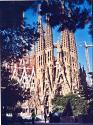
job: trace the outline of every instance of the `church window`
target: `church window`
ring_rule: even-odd
[[[40,65],[40,55],[39,57],[39,67]]]
[[[50,57],[51,55],[51,50],[50,52]]]
[[[48,58],[48,63],[49,61],[49,56]]]
[[[39,52],[40,50],[40,45],[39,47]]]
[[[42,64],[42,54],[41,56],[41,66]]]
[[[26,112],[24,108],[23,107],[22,111],[24,114]]]
[[[46,62],[46,53],[45,55],[45,64]]]
[[[41,51],[42,49],[42,41],[41,43]]]
[[[30,83],[30,88],[31,86],[31,81]]]
[[[51,50],[50,52],[50,61],[51,59]]]
[[[33,78],[33,82],[34,84],[34,80]]]
[[[43,65],[44,63],[44,54],[43,56]]]
[[[60,51],[59,53],[59,59],[60,57]]]
[[[39,62],[40,60],[40,55],[39,57]]]
[[[48,53],[48,58],[49,56],[49,51]]]

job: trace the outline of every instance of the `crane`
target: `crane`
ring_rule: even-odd
[[[90,45],[85,42],[87,41],[84,41],[84,45],[79,45],[85,48],[85,52],[86,60],[87,74],[89,74],[90,70],[90,66],[89,59],[88,49],[93,47],[93,44]]]
[[[90,66],[89,59],[88,48],[89,48],[93,47],[93,45],[88,45],[85,41],[83,47],[85,48],[85,52],[86,60],[87,72],[88,74],[90,71]]]

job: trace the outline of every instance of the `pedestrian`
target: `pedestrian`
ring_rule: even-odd
[[[44,119],[46,124],[47,116],[46,111],[44,114]]]
[[[34,109],[32,111],[32,117],[31,115],[32,119],[32,125],[36,124],[35,123],[35,117],[36,117]]]

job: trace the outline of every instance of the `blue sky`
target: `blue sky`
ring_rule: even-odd
[[[75,38],[77,47],[78,57],[78,63],[80,63],[83,67],[83,64],[86,70],[86,64],[85,51],[84,47],[78,46],[80,45],[84,45],[84,41],[86,41],[87,44],[92,44],[92,40],[91,36],[88,32],[88,26],[84,26],[86,27],[83,29],[78,29],[75,33]],[[24,13],[25,21],[28,25],[29,24],[33,25],[33,22],[37,22],[37,14],[36,14],[30,9],[29,9]],[[60,34],[56,29],[54,30],[53,31],[53,41],[55,42],[60,38]],[[92,53],[92,48],[89,48],[89,58],[90,66],[90,70],[93,71],[92,56],[93,56]]]

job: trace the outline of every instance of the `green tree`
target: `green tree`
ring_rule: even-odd
[[[29,98],[30,93],[29,90],[26,90],[21,87],[16,80],[11,80],[11,74],[8,68],[7,70],[4,66],[5,63],[17,62],[20,58],[31,50],[32,44],[34,44],[38,38],[39,34],[37,33],[37,29],[34,27],[28,26],[24,26],[23,29],[19,27],[13,28],[15,27],[10,27],[6,28],[4,27],[0,29],[0,38],[2,46],[1,47],[1,87],[2,105],[2,113],[11,112],[17,112],[19,111],[18,106],[16,110],[16,107],[18,102],[20,102],[20,103]]]
[[[80,84],[79,93],[80,91],[80,96],[84,98],[84,101],[85,99],[88,103],[87,112],[90,116],[93,115],[93,85],[91,86],[89,86],[86,80],[86,73],[83,66],[83,68],[81,68],[81,65],[79,71]]]
[[[63,111],[62,116],[73,116],[73,111],[72,106],[69,98],[67,102],[67,103]]]
[[[93,117],[93,84],[92,87],[90,89],[90,97],[89,106],[87,110],[88,114],[91,116],[92,115]]]
[[[21,23],[22,25],[23,17],[23,12],[27,9],[31,8],[32,10],[36,10],[33,12],[37,12],[36,9],[38,8],[38,4],[42,3],[41,8],[41,15],[45,16],[46,14],[50,16],[49,22],[53,27],[58,26],[59,28],[59,30],[63,30],[64,28],[68,28],[70,30],[75,31],[79,28],[84,28],[85,25],[91,22],[92,22],[92,12],[91,14],[92,8],[92,0],[46,0],[48,1],[44,0],[39,0],[34,1],[23,1],[25,2],[20,1],[0,2],[0,11],[2,16],[1,20],[1,24],[0,26],[5,27],[13,26],[12,27],[20,26]],[[90,25],[90,29],[92,29],[92,25]],[[63,9],[62,7],[63,5]]]
[[[86,100],[90,100],[90,93],[91,95],[90,87],[87,82],[86,79],[86,73],[84,67],[80,68],[82,67],[80,65],[79,73],[79,77],[80,81],[79,90],[80,95],[86,99]]]
[[[27,89],[22,88],[20,84],[15,80],[13,78],[11,81],[11,74],[9,70],[10,69],[7,69],[3,67],[1,71],[1,89],[2,87],[1,92],[1,96],[2,96],[1,100],[1,104],[2,114],[4,114],[8,112],[10,112],[14,114],[19,112],[20,110],[21,112],[21,108],[19,107],[20,105],[18,107],[17,103],[21,103],[19,104],[24,103],[22,102],[30,98],[31,97],[29,89],[25,90]]]
[[[76,115],[84,113],[86,113],[86,110],[88,106],[88,104],[87,100],[85,100],[81,97],[75,94],[68,94],[70,95],[62,96],[56,96],[52,101],[53,106],[53,110],[57,109],[56,108],[60,110],[58,111],[62,111],[62,113],[65,108],[67,104],[67,103],[69,99],[72,106],[73,114]]]
[[[35,13],[39,2],[38,1],[38,0],[36,1],[23,1],[25,2],[21,1],[1,1],[0,4],[0,28],[8,28],[12,27],[10,28],[22,27],[23,22],[24,20],[23,15],[23,11],[24,13],[27,9],[31,8]]]
[[[16,104],[19,102],[17,101],[23,102],[24,99],[25,101],[25,95],[26,97],[25,92],[24,88],[23,90],[22,88],[17,82],[16,80],[11,80],[10,75],[11,74],[8,69],[2,68],[1,73],[1,88],[2,86],[1,92],[1,96],[2,96],[1,100],[2,114],[8,112],[12,112],[12,114],[15,110]]]
[[[6,61],[7,62],[16,61],[14,62],[18,61],[19,58],[22,58],[23,55],[28,52],[31,51],[32,44],[35,44],[36,41],[39,36],[39,33],[38,35],[36,27],[26,26],[25,25],[22,31],[19,27],[15,28],[8,28],[0,29],[0,39],[2,44],[1,49],[1,63],[2,63]]]
[[[42,9],[41,14],[45,16],[46,15],[50,16],[49,17],[49,20],[45,20],[47,21],[51,24],[50,25],[54,27],[57,26],[59,27],[59,30],[63,30],[67,28],[68,29],[74,32],[79,28],[84,28],[85,25],[89,23],[92,18],[91,11],[92,6],[91,5],[92,1],[88,0],[51,0],[53,1],[49,0],[48,1],[44,1],[42,2],[41,11]]]
[[[7,106],[12,105],[10,106],[15,106],[13,105],[17,104],[17,101],[21,101],[23,100],[22,95],[24,98],[23,93],[23,91],[21,86],[18,83],[17,85],[17,81],[13,80],[11,80],[11,74],[9,70],[10,69],[5,69],[4,64],[5,63],[11,63],[11,61],[16,62],[24,55],[31,50],[32,44],[36,41],[38,37],[38,32],[37,34],[36,30],[34,26],[33,28],[29,26],[30,27],[26,26],[26,27],[24,26],[23,32],[19,27],[17,28],[12,28],[0,29],[0,39],[2,44],[1,49],[1,85],[2,89],[1,93],[3,101],[2,99],[2,106],[6,105]],[[27,94],[26,92],[25,94]]]

